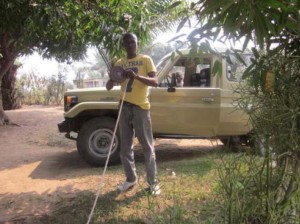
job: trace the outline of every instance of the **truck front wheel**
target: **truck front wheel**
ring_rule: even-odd
[[[94,118],[85,123],[81,128],[77,140],[77,149],[81,157],[88,163],[93,166],[103,166],[105,165],[113,135],[114,130],[115,126],[115,119],[108,117],[101,118]],[[110,157],[109,164],[114,164],[119,162],[120,142],[120,136],[118,131],[117,131],[112,148]]]

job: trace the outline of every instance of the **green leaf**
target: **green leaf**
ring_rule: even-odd
[[[244,60],[241,56],[239,52],[237,50],[233,50],[235,56],[238,60],[239,61],[245,66],[247,66],[246,62]]]
[[[169,6],[169,9],[171,9],[175,8],[181,4],[182,4],[182,1],[177,1],[175,2]]]
[[[185,36],[185,34],[181,34],[179,35],[178,35],[169,40],[168,43],[172,42],[180,38],[181,37]]]
[[[176,32],[179,32],[188,20],[189,18],[190,17],[186,17],[182,19],[179,24],[177,28]]]
[[[242,47],[243,51],[247,48],[247,47],[251,38],[251,35],[247,35],[245,40],[243,44],[243,49]]]
[[[252,50],[252,52],[255,58],[258,59],[260,57],[258,52],[256,48],[253,47]]]
[[[212,75],[214,76],[218,75],[220,77],[222,74],[222,64],[220,60],[216,60],[213,65],[212,71]]]
[[[242,78],[242,79],[246,79],[250,76],[251,72],[253,69],[255,65],[256,64],[251,64],[251,65],[247,67],[247,68],[244,72]]]
[[[233,63],[231,59],[230,54],[228,54],[227,56],[226,54],[226,59],[227,63],[232,65]]]

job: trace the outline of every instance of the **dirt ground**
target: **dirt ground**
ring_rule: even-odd
[[[57,123],[63,119],[63,107],[30,106],[24,106],[20,110],[5,111],[13,122],[19,125],[7,126],[0,126],[0,223],[12,223],[23,218],[50,213],[58,200],[71,197],[78,192],[85,190],[96,192],[98,180],[101,173],[84,162],[78,155],[75,142],[64,138],[63,134],[58,133],[57,127]],[[214,150],[217,145],[222,143],[217,142],[213,143],[208,140],[178,140],[156,139],[156,145],[158,165],[166,160],[179,159],[203,155],[203,152]],[[109,187],[114,188],[118,183],[116,182],[118,178],[111,178]]]

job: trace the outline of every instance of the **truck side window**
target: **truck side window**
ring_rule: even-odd
[[[226,76],[229,81],[240,81],[244,72],[247,67],[242,62],[237,59],[235,55],[230,55],[230,59],[231,63],[227,62]],[[248,65],[250,64],[250,60],[251,56],[250,54],[241,54],[240,56],[243,58],[244,62]]]
[[[192,74],[191,79],[191,84],[192,86],[205,87],[209,87],[210,85],[210,68],[204,68],[206,69],[202,69],[199,73]]]
[[[191,75],[191,86],[196,87],[209,87],[211,84],[211,71],[210,60],[206,58],[204,58],[202,63],[196,65],[196,71],[195,73]]]
[[[177,87],[183,87],[184,81],[183,83],[185,72],[185,67],[183,66],[173,66],[172,68],[166,76],[162,81],[160,84],[160,87],[170,87],[171,85]],[[179,75],[182,79],[181,81],[179,77]]]

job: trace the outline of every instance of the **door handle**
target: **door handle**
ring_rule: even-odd
[[[202,100],[204,102],[209,102],[207,103],[214,102],[214,98],[208,97],[203,97]]]

